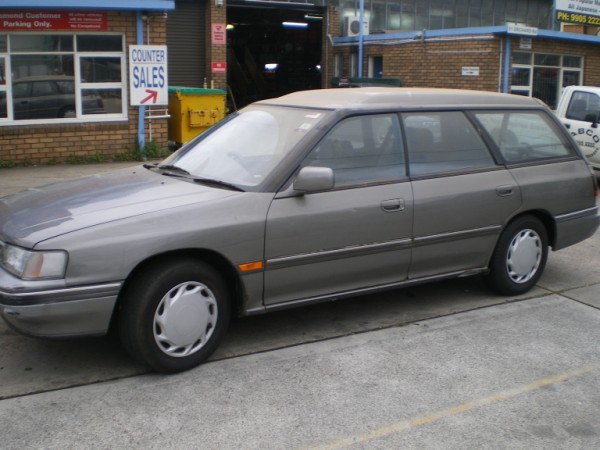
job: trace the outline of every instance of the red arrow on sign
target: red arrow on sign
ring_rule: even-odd
[[[158,94],[158,91],[147,89],[144,91],[149,94],[149,95],[142,100],[141,100],[140,104],[143,104],[147,102],[151,99],[153,104],[156,103]]]

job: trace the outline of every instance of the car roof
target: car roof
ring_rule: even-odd
[[[363,88],[307,90],[295,92],[281,97],[262,101],[257,103],[262,104],[329,109],[363,109],[419,108],[476,107],[539,107],[544,104],[539,100],[523,96],[471,90],[424,88],[370,87]]]

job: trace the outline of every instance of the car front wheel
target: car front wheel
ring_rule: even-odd
[[[504,295],[520,295],[531,289],[537,282],[541,276],[545,267],[548,251],[548,241],[547,232],[540,220],[532,216],[523,216],[510,223],[501,235],[491,260],[489,273],[486,278],[491,288]]]
[[[119,314],[119,332],[123,345],[133,358],[159,372],[172,373],[189,369],[205,361],[216,348],[228,327],[230,315],[230,303],[228,290],[222,279],[214,269],[205,263],[191,259],[184,259],[154,266],[129,282],[124,291]]]

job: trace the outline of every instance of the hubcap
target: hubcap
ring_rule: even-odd
[[[178,357],[188,356],[200,350],[211,337],[216,325],[218,311],[216,299],[211,290],[204,284],[190,281],[178,285],[171,289],[161,300],[154,315],[153,330],[155,340],[161,350],[169,356]]]
[[[542,257],[542,245],[540,237],[534,230],[526,229],[519,232],[513,239],[509,247],[507,258],[507,268],[509,276],[514,283],[527,283],[537,273]]]

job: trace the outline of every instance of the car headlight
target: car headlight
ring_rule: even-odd
[[[66,252],[62,251],[32,251],[8,244],[0,241],[0,266],[9,272],[24,280],[34,280],[48,278],[63,278],[64,276],[68,257]]]

